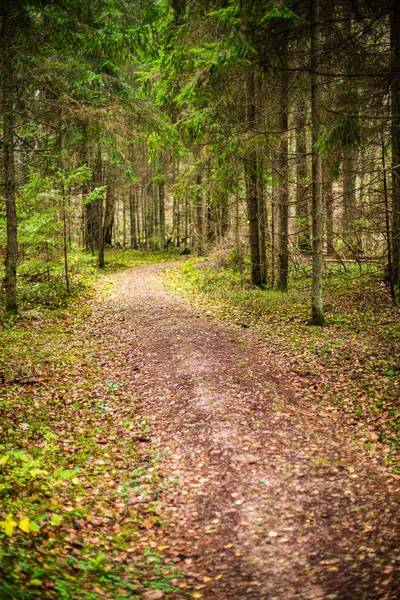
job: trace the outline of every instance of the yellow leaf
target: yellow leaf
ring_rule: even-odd
[[[29,471],[31,477],[35,478],[39,476],[43,476],[48,475],[48,471],[40,469],[41,468],[34,468]]]
[[[207,583],[213,580],[211,579],[213,578],[205,576],[203,579],[204,583]]]
[[[192,595],[193,598],[197,598],[198,599],[203,597],[203,594],[200,592],[194,592]]]
[[[29,584],[38,586],[42,585],[42,581],[38,579],[31,579],[29,582]]]
[[[144,520],[142,524],[143,527],[147,529],[151,529],[154,526],[155,522],[155,518],[151,516],[144,519]]]
[[[7,536],[12,536],[14,530],[17,525],[17,524],[16,520],[15,522],[12,514],[8,514],[5,520],[1,522],[0,523],[0,527],[3,529]]]
[[[224,545],[224,549],[228,549],[233,547],[233,544],[231,543]]]
[[[26,533],[29,533],[30,529],[30,519],[27,517],[23,518],[25,519],[21,519],[18,525],[19,529]]]
[[[165,545],[161,545],[157,547],[157,549],[158,551],[162,551],[166,549],[168,546]]]
[[[277,537],[278,535],[278,533],[274,531],[271,531],[268,533],[269,537]]]
[[[10,457],[9,455],[3,455],[0,459],[0,466],[5,465],[8,461]]]

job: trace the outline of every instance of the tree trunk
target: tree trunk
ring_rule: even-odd
[[[114,183],[114,179],[115,175],[114,170],[110,168],[108,176],[107,188],[105,206],[103,229],[104,240],[104,244],[108,246],[112,246],[112,238],[114,225],[115,215],[116,201]]]
[[[262,280],[260,264],[259,216],[257,174],[258,176],[257,161],[257,152],[255,148],[251,148],[245,160],[245,169],[247,206],[249,226],[251,264],[251,280],[253,284],[258,286],[262,285]],[[254,67],[249,67],[249,71],[247,77],[247,123],[249,132],[253,132],[256,128],[255,79]]]
[[[18,253],[16,198],[15,164],[14,145],[14,78],[13,55],[14,33],[15,23],[4,15],[1,34],[2,40],[3,78],[3,143],[4,191],[6,210],[6,229],[7,237],[5,274],[6,311],[17,312],[17,275]]]
[[[278,249],[279,263],[278,290],[287,291],[288,277],[288,262],[289,258],[288,249],[288,237],[289,233],[288,214],[289,203],[288,164],[288,83],[288,72],[284,70],[281,74],[280,89],[280,100],[279,129],[281,133],[281,138],[279,147],[278,168],[280,182],[279,183],[279,251]]]
[[[355,154],[353,150],[347,149],[344,154],[343,163],[343,205],[344,209],[343,216],[343,235],[350,243],[355,239],[352,230],[355,217],[356,199],[356,181],[355,158]]]
[[[164,181],[161,181],[159,185],[159,234],[160,240],[159,244],[160,250],[164,250],[165,246],[165,186]]]
[[[94,209],[96,209],[97,235],[98,261],[99,268],[104,268],[104,240],[103,217],[103,198],[99,198],[94,204]],[[95,187],[101,187],[103,184],[103,168],[101,148],[99,146],[97,150],[95,172],[95,176],[94,181]]]
[[[297,245],[301,252],[309,254],[311,249],[309,222],[308,192],[307,175],[307,139],[306,128],[307,124],[306,105],[305,99],[302,94],[298,100],[297,106],[296,123],[296,202],[295,206],[296,212]]]
[[[322,169],[323,181],[323,192],[325,201],[326,213],[326,232],[327,254],[335,254],[334,241],[334,230],[333,193],[333,183],[329,176],[327,165],[324,165]]]
[[[196,236],[195,238],[196,242],[195,244],[197,253],[199,256],[203,256],[205,252],[204,245],[204,233],[205,235],[204,226],[204,202],[203,195],[201,189],[201,175],[198,175],[196,181],[197,186],[196,199]]]
[[[321,87],[318,74],[319,62],[318,58],[319,50],[319,40],[320,0],[311,0],[311,88],[312,152],[312,222],[312,319],[313,325],[323,325],[324,321],[322,294],[322,244],[323,222],[323,205],[321,161],[317,145],[320,135],[321,105]]]
[[[392,124],[391,128],[392,150],[392,242],[393,268],[393,280],[395,285],[400,284],[400,5],[397,0],[393,0],[390,18],[391,22],[391,73],[392,77],[391,88],[391,110]]]
[[[257,167],[258,171],[257,176],[258,217],[259,223],[260,267],[260,281],[261,285],[265,286],[267,281],[267,261],[266,250],[267,238],[268,218],[266,205],[264,181],[264,164],[262,158],[261,151],[258,149],[257,158]],[[263,81],[260,76],[257,81],[257,97],[256,101],[257,121],[259,130],[262,130],[263,126],[263,117],[262,104],[264,96],[263,93]]]
[[[136,199],[135,190],[131,186],[129,198],[130,220],[131,247],[133,249],[137,249],[137,231],[136,222],[137,224],[136,217],[137,206]]]
[[[343,154],[343,236],[353,253],[358,251],[355,245],[356,239],[353,222],[356,217],[356,163],[357,153],[354,148],[345,148]],[[352,22],[351,13],[344,16],[344,35],[347,40],[351,39],[352,33]],[[356,100],[356,88],[348,89],[349,99],[352,98],[354,103]],[[352,64],[351,59],[346,62],[345,72],[350,76],[352,72],[351,66]]]

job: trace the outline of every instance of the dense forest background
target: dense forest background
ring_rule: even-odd
[[[400,8],[396,0],[286,1],[201,1],[94,0],[84,3],[72,0],[1,2],[2,163],[1,168],[0,251],[5,260],[3,292],[7,310],[16,311],[18,302],[17,270],[21,281],[34,283],[44,279],[70,290],[77,248],[98,256],[99,265],[104,266],[104,248],[164,249],[170,247],[203,255],[222,245],[239,267],[246,269],[249,254],[251,283],[286,291],[291,273],[299,269],[312,272],[312,321],[323,324],[322,275],[326,265],[337,264],[345,271],[353,266],[377,265],[395,304],[398,300],[400,272]],[[63,258],[64,282],[56,267]]]

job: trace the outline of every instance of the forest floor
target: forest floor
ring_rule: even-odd
[[[112,275],[110,291],[93,301],[89,312],[62,317],[55,337],[44,321],[35,324],[42,333],[41,353],[53,355],[53,362],[7,386],[7,398],[14,423],[9,435],[19,435],[19,447],[26,449],[30,470],[41,467],[40,458],[30,458],[28,446],[34,444],[59,467],[59,482],[40,485],[29,509],[40,530],[24,537],[20,521],[18,534],[11,536],[2,558],[5,575],[0,583],[1,598],[170,599],[190,597],[208,600],[318,600],[363,600],[400,598],[399,476],[371,457],[369,451],[354,439],[350,423],[302,392],[301,382],[288,372],[254,330],[219,322],[163,286],[164,265],[150,265]],[[14,529],[28,509],[16,501]],[[9,452],[8,464],[19,457]]]

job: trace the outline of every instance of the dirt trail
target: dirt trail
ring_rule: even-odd
[[[189,589],[176,597],[186,597],[187,592],[208,600],[274,599],[279,600],[302,599],[351,600],[400,598],[399,506],[398,501],[399,481],[372,463],[362,449],[353,445],[346,429],[284,381],[277,365],[272,364],[249,330],[234,329],[196,312],[189,304],[163,288],[161,273],[165,265],[140,268],[119,275],[107,309],[114,314],[119,345],[127,347],[136,357],[135,365],[125,365],[125,376],[140,399],[141,410],[151,421],[153,441],[163,451],[169,450],[162,462],[163,476],[172,482],[162,498],[169,512],[165,553],[188,575]]]

